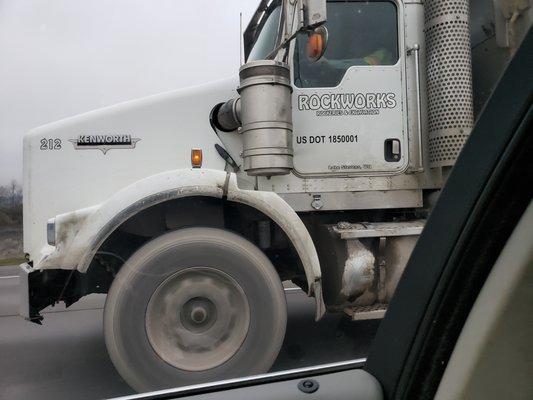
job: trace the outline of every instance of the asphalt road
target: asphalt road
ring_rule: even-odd
[[[102,311],[105,295],[91,295],[67,309],[61,306],[47,309],[42,327],[18,317],[18,280],[16,267],[0,267],[0,399],[99,399],[119,396],[133,393],[115,370],[106,352],[102,328]],[[319,322],[314,321],[314,301],[299,290],[286,291],[289,314],[286,339],[280,354],[272,369],[274,371],[364,357],[378,325],[377,321],[351,322],[347,317],[340,315],[328,315]]]

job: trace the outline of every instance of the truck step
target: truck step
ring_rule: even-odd
[[[387,309],[387,304],[383,303],[379,303],[368,306],[358,306],[348,307],[344,309],[344,312],[351,317],[352,321],[364,320],[377,319],[382,319],[384,316]]]
[[[334,228],[341,238],[346,240],[353,239],[375,237],[407,236],[418,235],[422,232],[426,220],[413,220],[415,221],[395,222],[380,222],[358,223],[339,222]]]

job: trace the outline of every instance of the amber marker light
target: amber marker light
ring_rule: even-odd
[[[309,33],[307,45],[307,55],[310,60],[315,62],[319,60],[324,54],[327,46],[328,40],[328,32],[326,26],[318,26],[313,32]]]
[[[203,160],[202,154],[202,150],[200,149],[192,149],[191,152],[191,163],[193,168],[201,168],[202,164],[202,158]]]
[[[319,34],[314,33],[309,36],[309,37],[307,45],[307,54],[310,59],[314,60],[319,58],[322,53],[323,43],[323,37]]]

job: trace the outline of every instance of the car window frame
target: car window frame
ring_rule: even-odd
[[[533,82],[527,79],[533,65],[533,30],[530,29],[481,113],[459,157],[416,245],[389,307],[386,317],[380,326],[370,350],[365,368],[382,383],[386,398],[427,398],[435,392],[458,335],[457,331],[462,325],[453,326],[454,331],[446,343],[439,343],[439,335],[443,336],[443,331],[435,330],[433,321],[447,318],[445,296],[452,286],[453,273],[461,267],[461,256],[465,255],[483,213],[487,211],[502,178],[509,166],[518,161],[514,158],[518,151],[528,144],[525,140],[533,140],[527,133],[531,123],[532,114]],[[491,248],[490,257],[484,255],[484,263],[492,266],[515,225],[527,206],[532,195],[530,188],[518,194],[522,196],[520,208],[514,209],[510,216],[499,212],[500,218],[509,218],[495,232],[500,235],[499,248]],[[472,300],[463,307],[460,314],[456,318],[464,321],[473,304]],[[526,179],[533,171],[530,160],[530,168],[520,172],[519,179]],[[439,354],[434,347],[429,352],[428,343],[445,347]],[[435,370],[430,370],[433,362],[441,365]],[[414,394],[419,388],[423,388],[423,394]],[[477,286],[470,289],[480,292]],[[458,320],[447,320],[451,324]]]

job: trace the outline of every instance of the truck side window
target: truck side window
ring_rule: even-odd
[[[334,1],[327,4],[328,20],[326,24],[329,34],[328,46],[323,57],[317,62],[310,61],[306,55],[307,33],[300,33],[296,40],[294,55],[294,82],[297,87],[305,88],[316,87],[332,87],[338,85],[349,67],[354,66],[395,65],[398,59],[398,34],[396,5],[391,2],[384,2]]]

